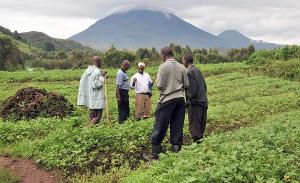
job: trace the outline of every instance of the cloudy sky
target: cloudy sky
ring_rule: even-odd
[[[44,32],[54,37],[61,38],[67,38],[85,29],[96,21],[112,13],[132,9],[143,8],[160,10],[173,13],[196,26],[211,33],[217,34],[228,29],[235,29],[245,34],[254,39],[277,43],[300,44],[300,0],[199,0],[121,0],[43,0],[0,0],[0,25],[21,32],[34,30]]]

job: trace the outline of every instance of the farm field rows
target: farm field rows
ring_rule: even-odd
[[[110,129],[104,124],[91,128],[87,128],[87,109],[75,107],[75,112],[73,116],[62,119],[50,119],[40,118],[35,120],[18,122],[8,121],[0,121],[0,154],[34,159],[38,164],[56,172],[62,172],[67,176],[66,180],[76,182],[97,182],[101,180],[105,182],[117,182],[121,181],[130,182],[156,181],[161,182],[192,182],[197,180],[217,182],[221,180],[225,173],[229,176],[234,174],[237,181],[242,177],[246,176],[249,181],[271,180],[278,181],[284,181],[285,176],[290,176],[290,180],[299,179],[299,172],[295,171],[299,168],[299,144],[296,143],[300,136],[299,131],[300,83],[296,80],[286,80],[282,78],[272,78],[268,76],[252,73],[252,67],[243,63],[233,63],[229,64],[199,65],[205,76],[208,88],[209,103],[207,133],[208,138],[203,144],[186,146],[182,152],[178,154],[166,153],[159,162],[147,162],[143,157],[150,153],[150,143],[149,138],[154,118],[136,122],[132,117],[127,123],[120,125],[116,123],[117,107],[114,88],[114,76],[118,70],[110,68],[108,78],[109,112],[112,120]],[[0,101],[14,94],[18,89],[31,86],[42,88],[62,94],[75,106],[77,98],[79,79],[83,70],[73,70],[61,71],[55,70],[53,71],[35,71],[0,72]],[[255,161],[251,158],[248,163],[242,164],[251,154],[261,158],[261,167],[252,168],[244,170],[245,167],[256,166]],[[191,139],[188,132],[186,119],[185,123],[184,140],[186,145],[191,145]],[[170,168],[173,163],[186,164],[179,170],[165,169],[165,165]],[[130,99],[131,117],[134,113],[134,93],[130,91]],[[152,112],[154,112],[158,97],[158,91],[154,89]],[[145,69],[155,78],[157,67]],[[191,168],[190,174],[180,177],[185,168]],[[266,167],[268,163],[264,158],[269,158],[272,162],[270,170]],[[258,171],[262,172],[255,177],[249,175]],[[168,139],[166,139],[164,145],[168,151]],[[240,159],[234,160],[233,155],[240,155]],[[128,74],[132,75],[135,71],[133,67]],[[287,151],[279,151],[283,148],[292,149]],[[283,154],[288,158],[284,161]],[[223,181],[231,182],[229,178]],[[272,146],[274,151],[268,150]],[[211,175],[211,171],[218,173]],[[283,167],[280,171],[277,166]],[[266,144],[270,146],[263,149]],[[294,165],[291,161],[298,162]],[[258,126],[251,128],[243,127]],[[102,120],[105,122],[105,115]],[[232,142],[230,146],[227,142]],[[224,167],[229,167],[227,171]],[[268,73],[266,75],[274,76]]]

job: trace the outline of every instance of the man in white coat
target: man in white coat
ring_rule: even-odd
[[[105,98],[103,89],[104,87],[104,83],[106,72],[100,70],[101,64],[101,59],[99,56],[95,56],[94,58],[93,56],[93,66],[89,66],[86,70],[82,76],[80,80],[80,84],[77,104],[80,106],[85,106],[89,108],[89,125],[91,126],[95,124],[100,122],[102,115],[103,110],[105,107]]]

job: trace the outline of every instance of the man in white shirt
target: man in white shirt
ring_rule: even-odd
[[[144,72],[145,67],[145,63],[141,62],[139,63],[138,64],[138,73],[134,74],[131,79],[130,85],[134,90],[136,94],[136,108],[135,106],[136,116],[139,121],[142,118],[149,118],[151,114],[151,94],[152,96],[151,90],[153,83],[149,74]]]

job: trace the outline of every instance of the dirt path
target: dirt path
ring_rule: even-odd
[[[49,171],[40,168],[31,160],[24,160],[16,158],[12,158],[0,156],[0,166],[1,166],[9,170],[15,175],[20,178],[21,182],[22,183],[54,183],[56,182],[54,178]]]

